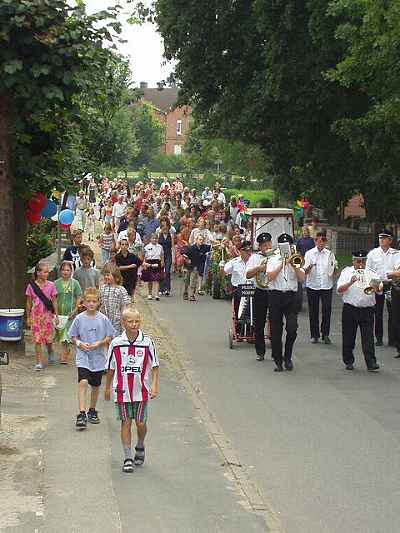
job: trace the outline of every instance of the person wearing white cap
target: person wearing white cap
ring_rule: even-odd
[[[377,277],[377,273],[366,268],[367,253],[364,249],[353,253],[352,266],[343,268],[337,283],[337,293],[342,296],[343,300],[342,321],[342,355],[343,361],[347,370],[354,370],[354,351],[357,329],[360,328],[362,343],[362,349],[367,367],[368,371],[378,371],[380,367],[377,362],[375,357],[374,334],[373,330],[374,324],[375,293],[381,292],[382,284]],[[364,280],[371,279],[377,279],[377,283],[373,283],[374,290],[369,294],[365,293],[366,286],[361,282],[363,276]]]
[[[368,253],[366,265],[369,268],[377,272],[380,280],[383,282],[383,293],[375,295],[376,302],[375,313],[375,330],[376,346],[383,346],[383,314],[385,299],[385,293],[390,291],[390,281],[387,276],[387,272],[393,271],[400,258],[400,252],[391,247],[393,239],[393,234],[388,230],[383,230],[379,235],[379,246],[373,249]],[[388,345],[394,345],[393,334],[393,326],[391,303],[387,300],[388,318]]]

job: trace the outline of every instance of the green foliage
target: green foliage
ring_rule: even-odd
[[[35,266],[40,260],[50,255],[56,250],[52,240],[52,233],[54,233],[54,224],[49,220],[42,220],[39,224],[31,227],[27,236],[28,264],[28,268]]]
[[[251,190],[231,189],[224,189],[224,193],[228,201],[232,196],[236,196],[236,199],[239,195],[243,195],[244,199],[249,201],[249,207],[253,208],[258,206],[261,207],[267,207],[272,205],[274,198],[274,193],[271,189],[267,189],[255,191]]]
[[[157,160],[160,148],[163,142],[165,133],[165,128],[156,115],[151,105],[144,102],[137,102],[132,109],[133,117],[138,144],[138,153],[135,158],[133,164],[133,168],[138,168],[144,165],[149,165],[151,161]]]
[[[154,154],[149,164],[149,170],[154,172],[169,173],[173,172],[178,173],[182,173],[188,171],[188,166],[187,159],[183,156],[171,155],[167,155],[159,152]]]

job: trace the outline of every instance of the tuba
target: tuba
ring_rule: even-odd
[[[255,277],[255,283],[257,288],[265,290],[267,288],[268,284],[268,279],[266,271],[266,267],[269,259],[275,255],[279,254],[279,250],[275,249],[271,249],[273,250],[269,250],[264,254],[260,253],[258,254],[264,257],[264,258],[262,262],[261,261],[261,265],[265,266],[265,271],[263,272],[257,272],[256,276]]]
[[[380,282],[379,278],[374,278],[369,270],[363,269],[358,269],[354,272],[357,277],[355,285],[367,295],[371,295],[376,292],[379,287]]]

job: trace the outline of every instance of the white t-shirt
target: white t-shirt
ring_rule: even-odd
[[[110,344],[107,357],[108,361],[107,368],[114,370],[113,385],[114,401],[118,403],[142,401],[148,401],[150,397],[152,377],[152,369],[159,366],[155,345],[152,339],[139,330],[138,335],[135,341],[130,342],[125,331],[119,336],[114,338]]]
[[[202,229],[198,228],[194,228],[191,233],[189,239],[189,244],[195,244],[198,236],[201,235],[204,237],[204,244],[211,244],[213,237],[211,231],[206,228]]]
[[[306,277],[306,287],[315,290],[328,290],[333,287],[334,279],[333,272],[331,276],[328,273],[331,267],[331,263],[335,264],[336,260],[334,253],[324,247],[320,252],[316,246],[306,252],[304,268],[306,268],[310,265],[314,265],[308,273]]]
[[[145,260],[160,260],[163,250],[162,246],[159,244],[152,244],[150,243],[146,245],[144,249],[145,253]]]

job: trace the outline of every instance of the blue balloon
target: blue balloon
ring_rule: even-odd
[[[57,212],[57,204],[49,200],[48,199],[46,205],[41,211],[41,216],[45,218],[50,218],[56,214]]]
[[[74,219],[74,214],[72,210],[66,209],[62,211],[61,211],[59,215],[59,222],[62,224],[67,225],[71,225]]]

